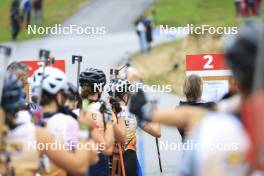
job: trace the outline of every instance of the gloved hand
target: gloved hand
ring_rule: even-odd
[[[112,107],[112,110],[115,111],[113,112],[117,114],[121,112],[122,110],[121,106],[117,98],[112,97],[111,96],[109,101]]]
[[[151,116],[153,112],[154,108],[154,106],[151,102],[147,101],[147,100],[143,91],[142,90],[138,90],[138,92],[132,95],[131,98],[129,105],[129,109],[131,113],[136,115],[136,116],[139,121],[139,122],[144,121],[151,121]]]

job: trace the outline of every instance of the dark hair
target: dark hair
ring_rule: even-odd
[[[88,96],[93,95],[99,92],[98,90],[94,90],[94,88],[90,86],[81,86],[81,98],[88,98]]]
[[[248,41],[242,39],[237,41],[236,48],[228,53],[227,52],[228,63],[229,63],[234,74],[238,79],[239,83],[239,86],[243,92],[243,93],[248,94],[252,91],[255,65],[257,49],[254,45],[249,43]]]
[[[56,94],[54,95],[51,94],[45,90],[43,90],[42,93],[42,95],[40,104],[43,106],[44,106],[51,103],[55,98],[56,96]]]

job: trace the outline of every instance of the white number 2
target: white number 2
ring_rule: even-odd
[[[212,65],[213,59],[214,58],[210,55],[206,55],[202,57],[207,60],[207,61],[203,67],[205,68],[203,69],[212,69],[215,67]]]

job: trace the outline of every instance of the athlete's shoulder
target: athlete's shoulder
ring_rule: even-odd
[[[72,116],[61,113],[57,113],[51,117],[47,122],[47,128],[51,131],[58,136],[62,137],[66,139],[70,138],[71,139],[75,139],[74,137],[78,136],[80,134],[77,134],[79,130],[79,124]]]
[[[60,124],[71,123],[77,123],[77,122],[72,116],[62,113],[58,113],[54,114],[49,120],[48,123],[54,123],[58,124],[62,123]]]
[[[31,115],[28,111],[22,110],[24,111],[19,111],[16,115],[16,120],[15,122],[18,126],[16,128],[9,132],[8,136],[11,138],[22,137],[20,138],[27,139],[34,138],[35,130],[35,126],[31,120]]]
[[[23,111],[19,111],[16,115],[16,122],[17,124],[22,123],[31,123],[32,118],[31,114],[27,111],[25,110],[21,110]]]
[[[243,126],[239,118],[232,114],[221,112],[210,112],[208,113],[207,113],[202,121],[203,124],[208,124],[208,125],[217,127],[218,126],[224,126],[237,129],[243,129]]]
[[[101,108],[101,103],[99,102],[94,102],[90,104],[89,105],[89,106],[87,110],[88,111],[93,112],[96,111],[94,112],[99,112],[100,106]]]
[[[243,149],[247,148],[249,142],[247,134],[240,120],[235,116],[231,114],[214,112],[212,113],[208,113],[205,117],[201,122],[198,128],[197,127],[200,138],[199,140],[208,143],[216,143],[220,142],[225,143],[230,143],[231,140],[232,142],[237,144],[237,147]]]
[[[71,111],[78,116],[80,115],[80,109],[78,108]]]
[[[201,150],[197,151],[196,154],[197,163],[196,164],[198,173],[210,173],[210,175],[214,175],[217,173],[223,173],[220,175],[229,175],[230,173],[234,173],[231,175],[243,175],[245,169],[244,165],[246,156],[249,146],[249,140],[247,134],[244,129],[241,123],[237,117],[230,114],[214,112],[212,113],[208,113],[197,127],[192,133],[192,139],[197,142],[198,146],[202,146]]]

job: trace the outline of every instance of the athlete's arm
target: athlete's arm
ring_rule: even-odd
[[[106,156],[111,155],[112,155],[113,149],[114,139],[113,126],[111,121],[108,121],[106,125],[106,129],[107,130],[103,131],[103,128],[98,128],[98,127],[94,122],[91,117],[91,113],[87,113],[81,112],[79,118],[80,120],[81,116],[84,122],[94,129],[91,132],[91,136],[94,141],[99,145],[104,144],[105,148],[105,149],[100,151]]]
[[[94,143],[100,144],[98,145],[104,144],[105,148],[103,150],[99,150],[105,155],[108,156],[112,155],[113,149],[114,139],[114,135],[113,128],[112,124],[110,125],[106,125],[111,129],[106,129],[106,131],[102,133],[101,129],[93,129],[91,132],[91,138],[96,142]]]
[[[126,131],[124,118],[121,117],[117,120],[119,121],[114,124],[114,129],[115,141],[117,142],[124,143],[125,141],[126,135]]]
[[[91,137],[94,141],[95,143],[104,144],[106,143],[103,135],[100,131],[97,126],[94,122],[89,115],[89,113],[86,113],[82,111],[80,111],[79,119],[82,119],[84,123],[85,122],[88,126],[89,125],[91,129],[90,134],[91,132]]]
[[[154,137],[159,137],[157,138],[161,137],[160,125],[157,123],[147,123],[142,129],[146,132],[153,136]]]
[[[41,153],[39,154],[44,154],[48,156],[55,164],[70,173],[75,174],[83,174],[87,172],[89,168],[90,165],[95,164],[98,160],[97,151],[92,149],[96,149],[91,147],[95,144],[92,140],[87,141],[85,140],[81,140],[79,144],[83,144],[83,146],[89,146],[90,144],[90,150],[88,150],[84,148],[80,150],[77,149],[74,153],[66,151],[59,147],[55,150],[48,147],[49,145],[47,144],[51,144],[56,142],[56,140],[54,136],[49,132],[45,129],[41,128],[36,128],[36,136],[37,144],[45,145],[44,149],[39,151]]]
[[[94,130],[91,130],[91,137],[94,141],[96,143],[103,144],[104,143],[105,145],[106,142],[103,135],[102,136],[102,132],[101,134],[100,131],[96,129],[92,129]]]
[[[184,127],[188,126],[189,127],[191,126],[201,119],[208,111],[202,108],[195,107],[191,106],[185,106],[179,107],[175,109],[159,109],[154,107],[152,103],[147,100],[143,91],[139,90],[138,92],[132,95],[129,108],[130,112],[136,115],[139,121],[146,121],[155,122],[171,126],[178,127]]]
[[[113,125],[111,121],[108,121],[106,125],[106,129],[104,134],[104,138],[106,143],[106,149],[102,151],[103,154],[107,156],[108,156],[112,155],[114,147],[114,140],[115,142],[114,134]]]
[[[150,118],[152,122],[160,123],[165,125],[177,127],[191,126],[200,120],[208,111],[202,108],[187,106],[183,106],[175,109],[158,109],[154,110]]]

